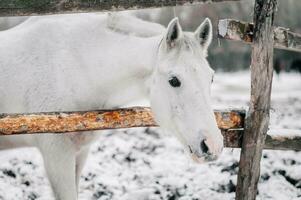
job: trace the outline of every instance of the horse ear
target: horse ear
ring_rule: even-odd
[[[211,44],[212,38],[212,24],[210,19],[208,18],[207,17],[197,29],[195,32],[195,35],[196,37],[203,49],[207,50],[210,44]]]
[[[179,23],[179,19],[176,17],[170,22],[167,28],[167,32],[165,38],[166,43],[168,48],[172,48],[176,46],[176,44],[182,36],[183,34],[182,29]]]

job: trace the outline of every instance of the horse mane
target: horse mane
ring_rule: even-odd
[[[146,38],[149,37],[157,36],[161,34],[165,31],[165,27],[157,23],[146,21],[131,15],[127,14],[113,13],[109,13],[107,17],[107,22],[106,27],[111,30],[118,33],[125,35],[133,35],[133,36]]]

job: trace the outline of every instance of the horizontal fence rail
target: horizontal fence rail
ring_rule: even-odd
[[[21,114],[0,114],[0,135],[32,134],[35,133],[61,133],[83,131],[103,130],[110,129],[116,129],[138,127],[154,127],[158,126],[154,120],[154,117],[149,107],[134,107],[132,108],[127,108],[112,110],[89,111],[73,112],[55,112],[43,113]],[[214,112],[219,127],[223,133],[226,147],[237,148],[241,147],[241,141],[244,129],[245,110],[218,110]],[[301,150],[301,131],[300,134],[295,133],[288,136],[282,135],[268,135],[266,141],[265,148],[268,149],[291,150]]]
[[[268,131],[268,133],[265,142],[264,148],[267,149],[287,150],[294,150],[301,151],[301,131],[291,130],[287,130],[283,129],[285,130],[274,130]]]
[[[110,11],[115,11],[136,9],[153,8],[165,7],[169,6],[192,5],[203,3],[225,2],[228,1],[240,1],[238,0],[114,0],[110,1],[106,0],[0,0],[0,16],[21,16],[36,15],[55,14],[70,13],[87,12]]]
[[[264,147],[262,148],[269,150],[292,150],[301,151],[301,131],[297,130],[287,130],[283,129],[285,130],[276,130],[268,131],[265,141]],[[235,148],[241,148],[242,142],[242,137],[244,133],[244,129],[243,128],[241,129],[232,129],[222,130],[223,136],[224,134],[225,145],[226,147]]]
[[[113,129],[140,127],[154,127],[158,126],[154,120],[154,117],[149,107],[133,107],[131,108],[124,108],[113,110],[87,111],[77,112],[57,112],[41,113],[19,114],[0,114],[0,135],[23,134],[30,133],[58,133],[82,131]],[[245,112],[244,110],[228,110],[226,111],[216,111],[215,114],[219,128],[224,129],[232,129],[243,128]]]
[[[218,29],[218,37],[221,38],[232,40],[241,41],[248,43],[252,43],[253,40],[254,26],[252,23],[244,22],[236,20],[230,19],[221,19],[223,20],[219,20]],[[285,28],[281,27],[275,27],[274,30],[274,47],[276,48],[294,51],[301,52],[301,34],[295,33]]]

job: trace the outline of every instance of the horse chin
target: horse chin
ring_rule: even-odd
[[[206,163],[206,162],[204,158],[201,158],[196,155],[192,154],[190,154],[190,156],[195,163],[201,164]]]
[[[198,155],[194,154],[190,154],[190,156],[194,162],[199,163],[197,164],[202,164],[215,161],[215,159],[216,161],[218,157],[216,156],[210,156],[204,157],[206,156],[200,157]]]

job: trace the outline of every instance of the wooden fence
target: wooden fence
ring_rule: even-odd
[[[118,11],[134,9],[157,8],[171,6],[194,5],[204,3],[209,3],[231,1],[240,1],[238,0],[0,0],[0,16],[21,16],[53,14],[60,14],[73,13],[86,12],[109,11]]]
[[[273,47],[301,52],[301,35],[280,27],[273,27],[274,15],[277,5],[277,0],[255,0],[253,24],[229,19],[220,20],[218,27],[218,38],[242,41],[252,45],[251,74],[251,92],[250,107],[248,112],[241,110],[233,110],[215,111],[217,122],[224,136],[226,147],[241,148],[241,154],[238,177],[236,195],[236,200],[252,200],[256,198],[258,181],[260,173],[260,162],[263,149],[301,150],[301,133],[291,134],[269,134],[268,128],[270,111],[270,104],[273,69]],[[33,133],[59,133],[135,127],[144,127],[157,126],[149,108],[137,107],[131,108],[112,110],[77,112],[43,113],[19,114],[0,114],[0,135],[26,134]],[[225,1],[240,1],[238,0],[125,0],[104,1],[86,0],[88,1],[76,0],[0,0],[0,16],[15,16],[49,14],[106,11],[112,11],[182,5],[192,5],[202,3],[215,3]]]

